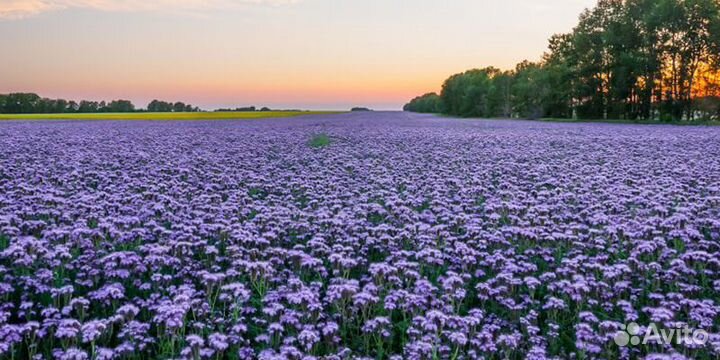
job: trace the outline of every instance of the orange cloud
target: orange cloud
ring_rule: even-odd
[[[198,11],[207,10],[230,9],[250,5],[271,5],[275,6],[295,3],[299,0],[1,0],[0,5],[0,19],[18,19],[32,16],[46,12],[74,8],[92,9],[102,11],[119,11],[124,12],[147,11],[165,11],[169,10],[180,11]]]
[[[0,18],[11,19],[16,19],[35,15],[39,13],[56,9],[50,2],[41,0],[7,0],[0,3]]]

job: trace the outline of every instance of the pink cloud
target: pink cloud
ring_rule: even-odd
[[[0,19],[20,19],[51,11],[76,8],[92,9],[102,11],[136,12],[165,11],[169,10],[178,11],[198,11],[207,10],[230,9],[250,5],[268,5],[275,6],[295,3],[299,0],[1,0],[0,5]]]

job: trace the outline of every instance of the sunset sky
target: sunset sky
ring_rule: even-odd
[[[430,91],[438,91],[443,80],[450,74],[476,67],[495,66],[508,69],[524,59],[538,60],[547,47],[547,38],[554,33],[570,31],[582,10],[594,4],[592,0],[279,0],[0,0],[0,93],[28,91],[47,97],[102,100],[118,98],[130,99],[142,108],[152,99],[183,101],[208,109],[249,105],[311,109],[346,109],[351,106],[366,106],[378,109],[398,109],[412,97]]]

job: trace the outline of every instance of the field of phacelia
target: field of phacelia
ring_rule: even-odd
[[[498,359],[719,358],[720,346],[720,128],[461,120],[397,113],[359,113],[270,120],[207,122],[5,122],[0,124],[0,359],[136,359],[159,358],[218,359]],[[692,328],[708,332],[705,340],[619,345],[616,337],[633,322],[644,330],[653,324],[663,329]]]

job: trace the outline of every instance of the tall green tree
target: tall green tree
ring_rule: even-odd
[[[546,99],[549,89],[547,85],[545,73],[546,71],[541,64],[524,61],[516,66],[514,73],[514,79],[512,89],[512,112],[517,116],[523,118],[536,119],[545,116],[547,111],[545,107]]]
[[[460,116],[506,117],[557,117],[603,119],[692,119],[698,114],[708,114],[707,109],[714,100],[700,101],[705,97],[718,96],[707,89],[698,89],[698,85],[709,86],[707,71],[720,72],[720,0],[599,0],[596,5],[581,14],[577,25],[570,33],[551,36],[548,50],[539,64],[523,63],[518,65],[514,71],[504,72],[494,68],[477,69],[454,75],[445,81],[440,97],[441,108],[445,113]]]
[[[12,114],[33,113],[38,106],[40,102],[41,98],[39,95],[31,93],[11,93],[6,96],[4,112]]]
[[[93,101],[81,100],[78,106],[77,112],[82,113],[95,113],[99,111],[99,103],[95,101]]]
[[[421,113],[438,113],[442,111],[442,105],[441,100],[439,95],[435,93],[428,93],[412,99],[409,103],[404,106],[403,110],[406,111]]]
[[[493,104],[489,95],[493,90],[492,78],[501,72],[497,68],[489,68],[469,70],[463,73],[454,75],[447,79],[443,85],[440,96],[443,106],[444,112],[453,115],[465,117],[475,117],[492,116]]]
[[[491,74],[491,81],[488,96],[488,104],[485,116],[508,118],[512,117],[513,113],[513,104],[512,91],[514,80],[514,73],[511,71],[505,71],[503,72],[499,70]]]
[[[666,71],[662,79],[663,111],[677,119],[682,117],[693,118],[691,93],[698,69],[701,64],[711,62],[719,56],[720,35],[717,31],[718,27],[719,5],[716,0],[659,0],[654,10],[652,20],[652,26],[658,34],[656,45],[660,52]]]
[[[169,112],[173,111],[173,104],[169,102],[157,100],[153,100],[148,104],[147,109],[150,112]]]
[[[131,112],[135,111],[135,108],[131,101],[127,100],[113,100],[107,105],[106,110],[108,112],[119,112],[117,113]]]
[[[182,102],[176,102],[173,106],[172,111],[175,112],[182,112],[186,111],[186,104],[185,104]]]

